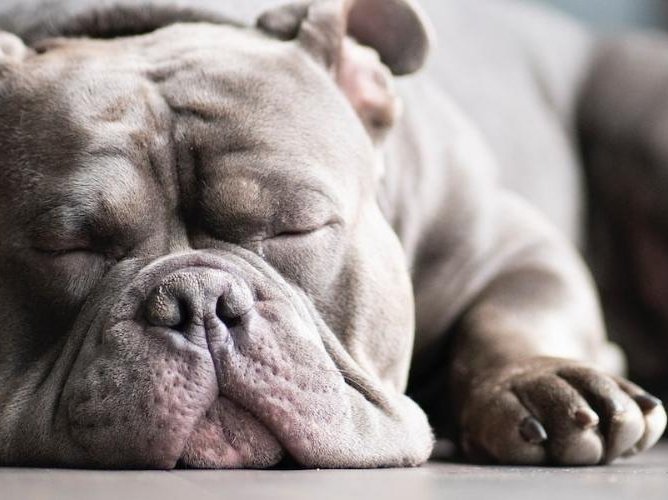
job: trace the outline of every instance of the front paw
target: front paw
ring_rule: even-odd
[[[551,358],[537,358],[529,361],[492,371],[475,380],[460,414],[460,439],[463,450],[469,458],[478,461],[512,464],[591,465],[610,462],[621,456],[629,456],[652,447],[661,436],[666,426],[666,412],[661,402],[627,380],[610,376],[585,365],[566,360]]]

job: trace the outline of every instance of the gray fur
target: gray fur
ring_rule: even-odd
[[[154,11],[147,21],[125,20],[131,11],[89,15],[80,1],[57,6],[57,16],[28,21],[18,4],[0,24],[32,38],[33,46],[22,51],[13,37],[0,57],[0,137],[5,181],[0,188],[0,318],[3,325],[0,353],[0,463],[97,467],[268,467],[287,456],[308,467],[416,466],[427,460],[433,443],[431,424],[440,436],[452,422],[463,450],[471,459],[513,463],[595,464],[650,448],[665,428],[665,410],[638,403],[644,392],[616,375],[624,366],[618,350],[606,340],[594,286],[572,243],[512,188],[512,177],[499,176],[510,162],[500,149],[490,151],[479,131],[446,93],[426,77],[397,82],[389,75],[419,70],[430,46],[430,28],[411,2],[396,2],[385,13],[412,40],[404,46],[376,33],[363,46],[348,37],[372,22],[362,0],[356,8],[337,0],[319,0],[284,10],[268,10],[258,29],[227,23],[225,8],[209,19],[203,11],[186,11],[186,22],[171,24],[178,10]],[[563,82],[540,86],[548,104],[529,116],[550,118],[541,135],[563,161],[564,171],[557,171],[565,208],[577,203],[579,192],[571,174],[572,147],[566,129],[582,67],[570,60]],[[520,438],[530,416],[547,431],[545,442]],[[92,18],[100,39],[78,38]],[[547,75],[565,63],[555,55],[539,72]],[[412,392],[423,408],[404,395],[413,364]],[[559,219],[558,204],[545,213]],[[155,31],[127,38],[143,27]]]

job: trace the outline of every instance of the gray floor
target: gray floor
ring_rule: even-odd
[[[262,498],[299,500],[303,499],[314,500],[364,498],[415,500],[439,498],[487,500],[491,498],[544,500],[555,499],[563,500],[630,499],[639,500],[668,499],[668,443],[639,458],[620,462],[612,466],[580,469],[521,468],[478,467],[441,463],[433,463],[418,469],[400,470],[344,471],[185,471],[163,472],[106,472],[70,470],[0,469],[0,499],[65,499],[164,500],[175,498],[202,500],[217,498],[233,498],[237,500]]]

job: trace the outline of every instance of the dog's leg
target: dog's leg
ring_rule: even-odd
[[[622,366],[613,346],[606,341],[593,285],[575,253],[526,206],[509,195],[501,195],[497,209],[499,220],[495,253],[503,255],[494,274],[462,317],[455,335],[449,379],[458,420],[460,442],[466,454],[473,459],[506,463],[583,465],[609,462],[620,456],[633,454],[652,446],[662,434],[666,423],[666,414],[659,401],[617,375]]]
[[[439,435],[443,435],[445,419],[453,417],[463,449],[470,457],[504,463],[596,464],[648,448],[659,438],[665,426],[666,414],[659,401],[619,378],[625,367],[620,350],[607,341],[595,287],[575,249],[530,206],[500,185],[495,174],[496,164],[474,128],[451,102],[426,93],[426,89],[404,89],[406,127],[398,129],[409,153],[395,155],[395,162],[387,165],[388,176],[413,175],[415,194],[399,205],[402,223],[396,225],[411,262],[416,300],[417,326],[416,348],[410,392],[426,410]],[[419,231],[405,232],[406,221],[418,223]],[[569,194],[555,189],[555,196],[563,196],[567,203]],[[428,107],[420,95],[430,95]],[[414,168],[415,157],[424,161]],[[447,349],[437,347],[445,339]]]

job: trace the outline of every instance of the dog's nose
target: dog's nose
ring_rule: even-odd
[[[221,323],[228,327],[234,326],[244,314],[252,308],[254,300],[246,284],[225,272],[211,269],[186,269],[168,275],[150,292],[144,306],[144,316],[149,325],[168,328],[186,334],[196,327],[215,328]]]

